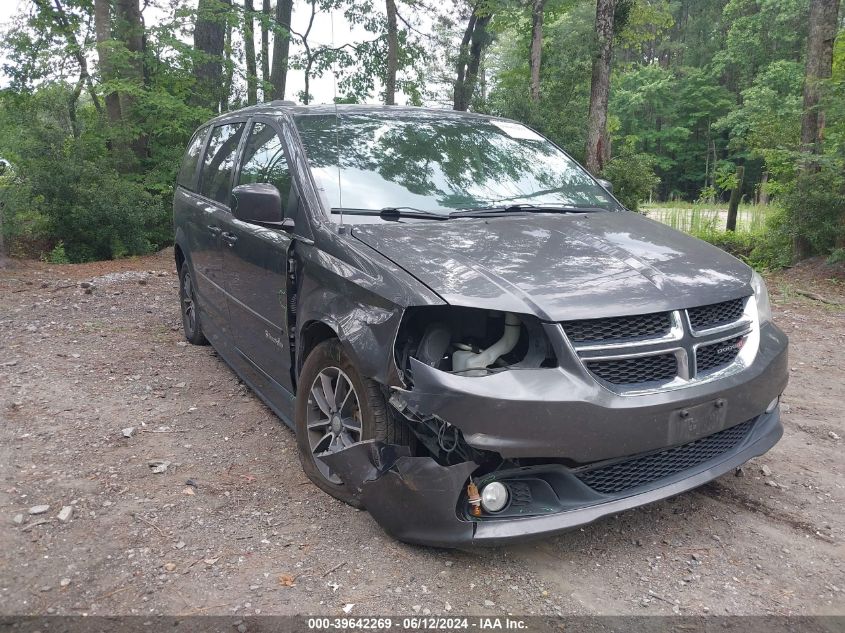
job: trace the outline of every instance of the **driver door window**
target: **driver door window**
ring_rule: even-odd
[[[267,124],[256,122],[252,127],[245,147],[238,184],[268,183],[274,185],[279,190],[284,214],[288,217],[288,211],[291,188],[291,173],[285,155],[283,144],[274,128]]]

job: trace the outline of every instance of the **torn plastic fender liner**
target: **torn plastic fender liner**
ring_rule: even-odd
[[[435,546],[454,547],[471,544],[474,532],[474,522],[458,519],[457,505],[470,474],[479,466],[474,462],[469,461],[450,466],[441,466],[432,457],[411,457],[407,447],[386,444],[376,439],[355,444],[336,453],[319,456],[341,479],[344,484],[353,488],[364,507],[387,533],[402,541]]]

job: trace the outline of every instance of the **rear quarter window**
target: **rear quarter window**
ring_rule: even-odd
[[[207,128],[202,128],[194,134],[185,153],[177,179],[177,183],[183,187],[188,189],[193,190],[194,186],[194,179],[200,156],[207,132]]]

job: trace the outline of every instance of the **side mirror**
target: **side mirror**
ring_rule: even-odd
[[[597,180],[599,184],[612,194],[613,192],[613,186],[611,182],[607,180],[598,178]]]
[[[234,217],[245,222],[264,225],[291,231],[294,227],[293,218],[284,218],[281,201],[281,196],[278,190],[274,185],[267,183],[242,184],[234,188],[232,192],[232,210]]]

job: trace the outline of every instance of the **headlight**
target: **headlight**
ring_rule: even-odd
[[[762,276],[755,271],[752,276],[751,282],[756,302],[758,318],[761,325],[772,320],[771,307],[767,288]]]

